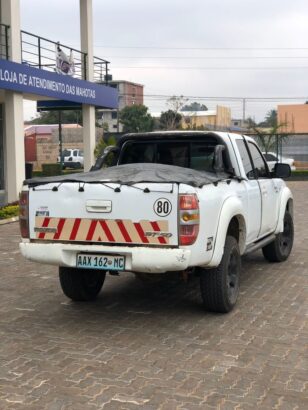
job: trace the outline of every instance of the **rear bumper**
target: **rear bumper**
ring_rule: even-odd
[[[126,258],[125,270],[135,272],[162,273],[168,271],[178,271],[187,269],[190,264],[191,252],[190,250],[175,248],[177,249],[136,247],[121,247],[97,245],[82,245],[58,243],[37,243],[21,242],[20,249],[23,256],[28,259],[37,262],[61,266],[76,267],[76,262],[77,254],[81,252],[100,253],[111,255],[124,255]]]

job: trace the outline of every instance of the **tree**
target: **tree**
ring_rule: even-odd
[[[182,95],[180,96],[173,96],[168,99],[166,103],[168,107],[170,107],[171,110],[177,113],[179,112],[188,101],[188,98],[184,97]]]
[[[209,109],[203,104],[201,104],[197,102],[192,102],[191,104],[185,105],[182,107],[181,111],[188,111],[193,112],[202,111],[206,111]]]
[[[94,152],[95,158],[97,158],[101,157],[106,147],[112,145],[116,145],[116,140],[114,136],[111,136],[106,140],[102,137],[98,142],[96,145]]]
[[[59,122],[59,113],[56,109],[56,111],[44,111],[40,112],[37,118],[31,119],[33,120],[26,122],[29,124],[58,124]],[[76,124],[82,125],[82,112],[79,110],[62,110],[61,115],[61,122],[64,124]]]
[[[248,117],[246,121],[247,127],[249,129],[253,129],[257,127],[257,125],[254,119],[250,117]]]
[[[181,125],[182,116],[178,113],[170,109],[168,111],[162,112],[159,120],[160,126],[161,129],[168,130],[172,130],[179,129]]]
[[[277,124],[269,129],[266,133],[259,128],[253,127],[254,133],[255,131],[257,141],[261,148],[263,152],[267,153],[271,151],[277,152],[281,149],[281,145],[283,141],[287,141],[290,134],[283,133],[279,130],[287,125],[284,123],[281,124]]]
[[[258,124],[259,127],[271,127],[273,128],[277,126],[278,124],[277,115],[277,111],[275,110],[269,110],[266,114],[264,121],[263,121]]]
[[[127,106],[120,111],[120,123],[123,124],[123,132],[145,132],[152,131],[154,127],[154,121],[151,115],[147,112],[148,108],[143,105],[134,105],[130,106]]]

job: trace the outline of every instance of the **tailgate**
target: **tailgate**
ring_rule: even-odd
[[[116,184],[102,184],[98,183],[84,184],[73,182],[67,182],[60,184],[52,183],[35,187],[29,189],[29,209],[30,239],[42,241],[78,242],[135,245],[178,246],[178,188],[177,184],[161,183],[142,183],[131,186],[120,186]]]

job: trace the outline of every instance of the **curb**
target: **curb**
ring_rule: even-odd
[[[11,218],[0,220],[0,225],[3,225],[19,221],[19,217],[13,217]]]

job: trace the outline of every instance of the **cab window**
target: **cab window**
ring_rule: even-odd
[[[246,147],[244,140],[236,140],[236,143],[239,150],[240,155],[244,168],[245,173],[248,179],[254,179],[255,177],[252,164],[250,159],[249,154]]]
[[[268,169],[266,163],[263,158],[259,150],[255,144],[251,142],[248,142],[248,144],[252,159],[257,176],[257,177],[262,178],[266,178],[269,176],[268,173]]]

